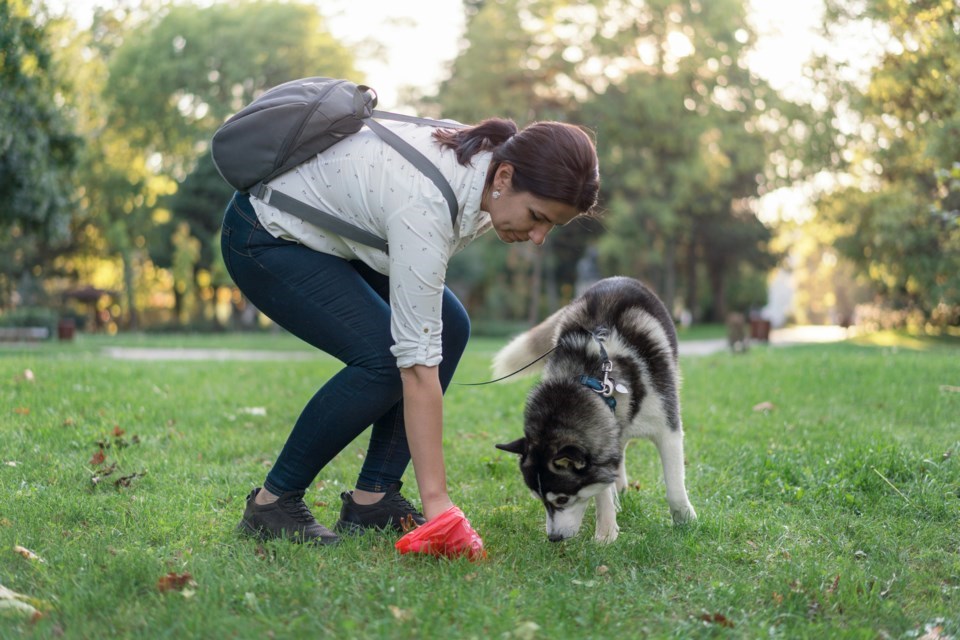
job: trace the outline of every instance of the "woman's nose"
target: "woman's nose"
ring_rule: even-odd
[[[535,227],[530,231],[529,236],[530,241],[539,246],[545,242],[546,237],[552,228],[552,225],[548,224],[542,224]]]

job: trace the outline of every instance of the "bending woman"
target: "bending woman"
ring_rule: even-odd
[[[411,516],[420,525],[454,507],[448,492],[442,445],[442,395],[453,376],[469,337],[470,321],[462,305],[444,283],[449,259],[491,227],[502,241],[543,243],[550,230],[594,209],[599,189],[598,160],[591,138],[577,126],[555,122],[537,122],[519,131],[512,121],[493,118],[466,129],[439,129],[403,123],[385,123],[436,165],[455,191],[460,211],[453,226],[447,202],[434,183],[370,130],[359,131],[267,184],[387,240],[389,254],[333,234],[245,194],[236,193],[226,210],[221,241],[226,268],[241,291],[257,308],[290,333],[346,364],[309,399],[262,487],[250,491],[239,529],[260,537],[284,537],[320,543],[336,543],[338,534],[317,523],[304,502],[304,492],[333,457],[372,425],[370,442],[353,491],[341,494],[343,505],[335,530],[341,534],[369,528],[400,528],[400,520]],[[412,456],[423,514],[400,494],[401,478]]]

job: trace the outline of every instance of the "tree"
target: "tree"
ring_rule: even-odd
[[[960,323],[960,224],[957,212],[960,206],[960,7],[952,0],[934,0],[916,3],[903,0],[848,2],[844,0],[828,3],[827,33],[854,23],[874,24],[873,33],[888,33],[881,57],[864,85],[841,78],[838,70],[822,66],[819,70],[834,82],[835,102],[848,110],[846,120],[855,123],[842,133],[847,147],[843,158],[833,165],[840,172],[839,187],[823,195],[818,202],[818,213],[836,229],[836,247],[893,307],[916,309],[928,318]]]
[[[103,13],[95,28],[113,35],[104,39],[115,47],[104,52],[107,62],[101,118],[94,143],[101,150],[91,158],[91,221],[123,261],[130,319],[135,326],[138,303],[134,295],[139,271],[156,263],[174,273],[178,315],[196,302],[187,299],[199,291],[209,298],[218,259],[211,247],[229,191],[206,158],[209,138],[223,121],[259,93],[276,84],[307,75],[355,76],[351,55],[328,34],[317,11],[308,5],[273,2],[235,4],[219,3],[204,7],[185,5],[165,7],[135,23],[125,23],[118,14]]]
[[[0,202],[4,203],[0,226],[0,253],[3,266],[0,282],[0,306],[5,306],[11,295],[15,278],[50,259],[52,248],[63,242],[66,237],[73,201],[72,174],[76,166],[79,141],[66,114],[70,88],[54,59],[50,38],[60,25],[47,17],[42,7],[28,0],[0,0]]]

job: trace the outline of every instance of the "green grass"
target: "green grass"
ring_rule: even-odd
[[[688,491],[701,519],[690,527],[671,526],[654,446],[639,441],[627,451],[632,485],[622,500],[620,540],[606,547],[592,541],[591,511],[579,538],[556,545],[545,541],[542,509],[523,486],[515,459],[492,446],[518,436],[529,379],[506,385],[452,387],[447,397],[445,442],[452,493],[484,538],[490,559],[477,564],[398,556],[390,534],[368,535],[333,548],[307,548],[282,542],[258,543],[234,535],[246,492],[261,481],[303,403],[337,366],[325,357],[284,362],[135,362],[107,360],[99,351],[109,341],[84,339],[76,344],[0,349],[0,585],[32,597],[45,614],[34,623],[0,615],[0,637],[135,638],[316,638],[638,638],[917,638],[940,627],[941,638],[960,635],[960,398],[960,351],[955,340],[928,350],[846,344],[784,348],[755,347],[746,354],[683,359]],[[357,441],[323,471],[307,495],[319,520],[330,526],[338,516],[339,492],[351,487],[365,444]],[[475,340],[456,379],[473,382],[489,379],[488,359],[502,341]],[[160,577],[188,572],[194,580],[185,591],[159,591]],[[142,339],[151,345],[203,346],[205,341],[170,337]],[[241,338],[222,337],[214,346],[253,347]],[[43,558],[34,562],[12,552],[17,544]],[[91,463],[100,443],[106,447],[104,464]],[[416,497],[412,470],[406,479],[409,496]],[[126,487],[114,481],[135,474]]]

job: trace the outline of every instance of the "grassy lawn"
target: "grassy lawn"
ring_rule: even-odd
[[[542,509],[525,490],[514,458],[492,446],[518,436],[529,378],[510,384],[451,388],[446,403],[446,452],[453,496],[485,539],[490,559],[477,564],[398,556],[388,533],[349,539],[336,548],[306,548],[282,542],[256,543],[234,534],[247,491],[260,483],[303,403],[338,366],[330,358],[259,362],[142,362],[109,360],[99,350],[107,345],[300,349],[292,338],[275,335],[271,344],[227,335],[210,343],[199,338],[83,338],[74,344],[0,349],[0,584],[26,596],[44,615],[32,622],[0,612],[0,637],[453,638],[941,638],[960,637],[960,346],[957,341],[844,344],[752,349],[746,354],[684,359],[683,415],[687,432],[687,487],[701,520],[681,529],[670,524],[655,447],[639,441],[628,450],[631,487],[622,499],[620,540],[606,547],[593,543],[590,513],[579,538],[554,545],[545,540]],[[321,474],[307,496],[318,519],[330,527],[337,518],[340,492],[351,487],[366,443],[357,441]],[[488,380],[490,356],[503,341],[475,340],[456,379],[462,383]],[[163,590],[169,573],[190,582]],[[40,557],[29,560],[13,550],[18,544]],[[415,479],[409,471],[406,494],[416,498]]]

